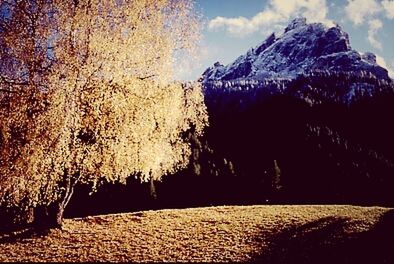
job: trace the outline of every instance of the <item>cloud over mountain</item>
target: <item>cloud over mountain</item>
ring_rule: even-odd
[[[381,20],[377,19],[373,19],[368,22],[369,27],[368,32],[368,40],[373,47],[377,49],[382,49],[382,45],[378,39],[377,41],[376,35],[379,29],[383,27],[383,24]]]
[[[331,21],[327,19],[328,8],[325,0],[293,0],[289,1],[275,0],[270,0],[266,8],[251,18],[240,17],[232,18],[228,18],[219,16],[211,20],[208,25],[209,30],[213,30],[224,29],[233,36],[242,37],[255,32],[263,30],[268,27],[275,27],[279,24],[287,22],[291,18],[298,16],[306,17],[311,22],[321,22],[333,25]]]
[[[386,13],[386,17],[390,19],[394,19],[394,1],[392,0],[384,0],[383,2],[382,0],[382,5]]]
[[[353,22],[355,25],[359,25],[363,24],[365,20],[367,20],[382,10],[381,6],[379,5],[377,1],[373,0],[348,0],[348,3],[346,7],[345,6],[345,11],[349,20]]]
[[[358,26],[367,23],[368,27],[368,32],[367,39],[371,46],[377,49],[382,49],[382,45],[380,41],[376,38],[376,35],[380,29],[384,26],[381,19],[377,19],[384,15],[388,19],[394,19],[394,1],[392,0],[376,1],[378,0],[348,0],[347,4],[345,8],[345,12],[348,18],[354,25]]]

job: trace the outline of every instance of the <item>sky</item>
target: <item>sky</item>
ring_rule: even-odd
[[[261,0],[195,0],[197,11],[201,13],[203,21],[202,39],[198,53],[198,61],[188,61],[181,67],[176,67],[176,78],[183,80],[196,80],[206,69],[218,61],[225,65],[233,61],[249,49],[258,45],[273,32],[280,33],[293,18],[300,16],[306,17],[308,22],[321,22],[332,27],[336,22],[349,34],[351,47],[360,52],[373,52],[377,57],[377,63],[389,70],[389,74],[394,78],[394,0]]]

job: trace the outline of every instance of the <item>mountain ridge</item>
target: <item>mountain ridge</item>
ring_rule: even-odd
[[[334,71],[353,72],[360,73],[365,72],[370,73],[379,79],[391,80],[387,70],[377,64],[375,54],[368,52],[363,54],[351,48],[349,36],[338,24],[333,27],[328,27],[320,23],[307,23],[305,18],[300,17],[293,20],[285,29],[283,34],[277,37],[275,33],[270,34],[260,45],[248,50],[246,54],[240,56],[233,62],[225,66],[217,62],[213,66],[208,68],[202,75],[202,82],[217,81],[222,81],[246,79],[254,79],[261,80],[266,79],[285,78],[294,79],[297,75],[317,71]]]

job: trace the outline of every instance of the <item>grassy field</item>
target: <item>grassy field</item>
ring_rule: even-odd
[[[151,211],[90,217],[74,219],[66,219],[62,230],[54,230],[45,235],[36,234],[26,238],[23,234],[0,234],[0,261],[133,261],[137,262],[156,261],[172,262],[177,261],[192,261],[205,262],[252,261],[266,263],[394,263],[394,210],[380,207],[333,206],[231,206],[170,210]]]

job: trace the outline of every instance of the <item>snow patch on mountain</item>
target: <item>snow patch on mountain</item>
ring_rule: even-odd
[[[371,53],[367,53],[361,54],[351,48],[348,34],[338,25],[333,27],[329,27],[321,23],[307,23],[305,18],[296,18],[285,29],[283,34],[279,36],[272,34],[258,46],[249,50],[246,54],[240,56],[233,62],[225,66],[218,62],[204,72],[202,78],[203,82],[223,80],[255,79],[264,80],[262,79],[285,78],[294,79],[297,75],[315,71],[369,72],[379,79],[389,79],[387,70],[377,64],[375,55]]]

